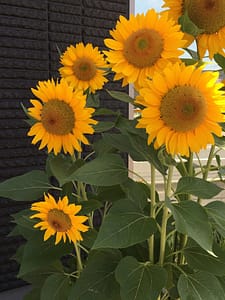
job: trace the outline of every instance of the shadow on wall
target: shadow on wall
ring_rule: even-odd
[[[28,293],[31,288],[30,286],[26,286],[19,288],[10,290],[0,293],[0,299],[3,300],[23,300],[23,297]]]

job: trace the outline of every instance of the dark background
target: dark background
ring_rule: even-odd
[[[45,151],[39,151],[36,146],[32,146],[27,135],[28,127],[25,121],[25,115],[21,107],[21,103],[28,107],[28,100],[33,97],[30,88],[35,87],[38,81],[58,77],[59,57],[57,46],[63,53],[67,46],[81,41],[85,43],[89,42],[103,50],[103,39],[109,36],[109,30],[115,27],[116,21],[121,14],[127,16],[129,15],[129,0],[104,0],[100,1],[90,0],[0,0],[0,121],[0,182],[12,177],[23,174],[31,170],[43,168],[45,163]],[[16,275],[18,271],[18,266],[12,258],[23,239],[7,236],[13,228],[10,215],[24,209],[28,204],[21,202],[15,202],[8,199],[0,198],[0,292],[24,285],[23,281],[16,279]],[[107,94],[102,93],[100,97],[102,106],[121,110],[124,115],[128,115],[128,105],[113,100]],[[107,88],[113,90],[121,90],[119,81],[107,84]]]

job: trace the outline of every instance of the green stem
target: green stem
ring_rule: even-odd
[[[169,212],[167,207],[164,202],[162,221],[161,231],[160,250],[159,263],[162,267],[164,263],[164,261],[166,248],[167,230],[167,224]],[[166,200],[169,196],[170,198],[172,181],[173,173],[173,166],[169,166],[168,172],[168,176],[167,181],[165,177],[164,176],[165,194],[165,198]]]
[[[74,243],[75,251],[76,252],[77,266],[78,277],[79,277],[81,272],[82,272],[83,268],[82,260],[81,259],[80,250],[77,243]]]
[[[154,219],[155,219],[155,206],[156,202],[155,193],[155,168],[151,163],[151,200],[150,213],[150,217]],[[149,259],[153,264],[154,262],[154,234],[149,237]]]

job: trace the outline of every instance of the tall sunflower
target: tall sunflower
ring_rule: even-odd
[[[58,244],[62,238],[65,244],[66,238],[75,243],[79,241],[83,240],[80,232],[86,232],[89,227],[83,223],[88,219],[86,216],[77,216],[76,214],[81,210],[81,206],[73,204],[68,204],[68,199],[66,195],[61,199],[60,197],[57,203],[55,199],[51,194],[46,194],[48,195],[44,195],[44,201],[37,202],[32,204],[31,210],[39,212],[35,214],[29,218],[37,218],[42,220],[38,223],[33,226],[36,228],[40,227],[40,230],[45,230],[44,241],[50,238],[51,236],[56,235],[55,244]]]
[[[221,112],[224,107],[225,98],[221,89],[222,83],[217,83],[218,75],[216,72],[203,72],[201,68],[195,68],[195,66],[187,66],[177,63],[167,67],[160,73],[156,73],[151,81],[148,82],[144,88],[139,90],[140,96],[135,100],[146,107],[141,112],[141,117],[137,126],[140,128],[145,128],[148,135],[148,143],[154,142],[155,149],[165,144],[168,153],[173,155],[178,154],[189,156],[189,151],[194,152],[198,152],[209,144],[214,144],[213,134],[221,137],[222,129],[218,123],[225,120]]]
[[[61,56],[61,63],[63,66],[59,69],[60,75],[64,78],[76,88],[79,89],[86,90],[89,88],[92,93],[99,89],[102,89],[103,85],[108,81],[105,76],[106,74],[106,68],[108,67],[104,59],[103,54],[101,54],[97,47],[94,48],[92,44],[88,43],[86,46],[82,43],[79,43],[74,46],[70,45],[67,49]]]
[[[115,29],[110,31],[110,33],[113,39],[108,38],[104,40],[106,46],[112,50],[104,52],[110,64],[112,69],[116,74],[115,79],[123,79],[123,85],[130,83],[134,83],[141,86],[146,77],[151,76],[155,70],[163,69],[170,60],[178,59],[182,52],[179,48],[184,46],[183,33],[179,31],[180,27],[179,25],[174,25],[173,21],[168,19],[167,13],[160,16],[153,8],[144,15],[144,14],[131,15],[129,20],[122,16],[121,15]]]
[[[169,15],[176,20],[187,10],[188,15],[192,22],[199,28],[203,30],[203,32],[197,36],[197,43],[200,57],[202,58],[208,49],[210,60],[217,53],[224,55],[225,41],[224,37],[225,35],[225,0],[164,0],[164,7],[169,7]]]
[[[35,144],[41,140],[39,150],[47,146],[48,152],[54,151],[55,156],[63,149],[64,152],[73,155],[75,149],[81,153],[81,147],[80,142],[90,144],[84,134],[93,134],[94,130],[91,125],[98,122],[90,118],[95,109],[85,107],[86,103],[86,98],[81,90],[79,91],[75,90],[63,79],[59,82],[54,82],[54,80],[43,81],[38,83],[37,89],[32,89],[33,94],[40,100],[32,99],[30,101],[34,107],[28,108],[29,115],[36,120],[35,124],[29,129],[28,136],[34,136],[31,144]]]

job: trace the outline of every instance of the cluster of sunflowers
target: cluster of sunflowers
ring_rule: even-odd
[[[111,38],[103,40],[107,49],[102,52],[91,44],[80,43],[69,46],[61,56],[60,79],[39,82],[36,89],[31,89],[36,99],[30,99],[32,106],[27,111],[32,124],[27,136],[33,136],[32,144],[40,143],[39,149],[47,148],[51,173],[60,182],[60,187],[54,187],[61,192],[58,202],[51,193],[45,193],[43,201],[33,203],[31,209],[35,214],[27,213],[27,222],[33,222],[32,226],[45,230],[44,243],[56,234],[55,244],[59,247],[63,243],[73,242],[76,259],[75,271],[46,271],[45,283],[36,289],[38,299],[45,300],[62,283],[54,299],[105,300],[124,300],[129,298],[137,300],[196,299],[225,300],[225,254],[224,250],[225,224],[222,214],[225,210],[225,205],[221,200],[205,205],[204,200],[216,196],[222,189],[207,180],[214,158],[218,159],[216,168],[223,182],[222,166],[218,153],[224,145],[223,128],[225,105],[224,84],[220,76],[225,70],[225,0],[164,0],[164,12],[158,13],[152,8],[145,14],[131,15],[129,19],[120,16],[115,28],[110,31]],[[108,143],[111,147],[108,154],[102,143],[97,150],[97,157],[89,162],[82,158],[82,144],[89,145],[87,135],[94,134],[99,121],[93,120],[97,110],[87,105],[87,98],[103,89],[108,80],[110,72],[114,74],[114,80],[121,80],[122,86],[132,84],[138,96],[134,99],[119,93],[110,93],[116,98],[130,103],[138,110],[138,117],[130,122],[127,131],[122,128],[122,134],[108,134]],[[151,184],[139,176],[142,182],[136,182],[129,178],[117,152],[125,152],[140,161],[146,158],[151,166]],[[159,199],[155,182],[155,168],[161,173],[164,180],[165,199]],[[206,70],[208,65],[204,61],[206,53],[220,65],[221,72]],[[210,145],[211,150],[205,167],[201,162],[197,153]],[[172,183],[172,172],[175,166],[182,177],[175,188]],[[11,178],[10,182],[1,184],[3,196],[12,195],[12,191],[7,194],[8,185],[19,182]],[[101,226],[94,227],[96,209],[102,212]],[[23,279],[26,253],[22,257],[20,274]],[[200,166],[197,172],[193,162],[194,152],[198,159]],[[22,227],[21,212],[15,219],[17,226]],[[195,41],[197,51],[187,48]],[[63,251],[63,255],[74,252],[70,248]],[[184,51],[191,55],[190,59],[183,58]],[[88,185],[93,185],[92,194],[88,191]],[[87,217],[78,213],[85,212],[86,206]],[[100,197],[104,204],[96,202]],[[90,195],[96,199],[88,201]],[[54,188],[49,184],[47,191]],[[41,272],[36,265],[36,273]]]

